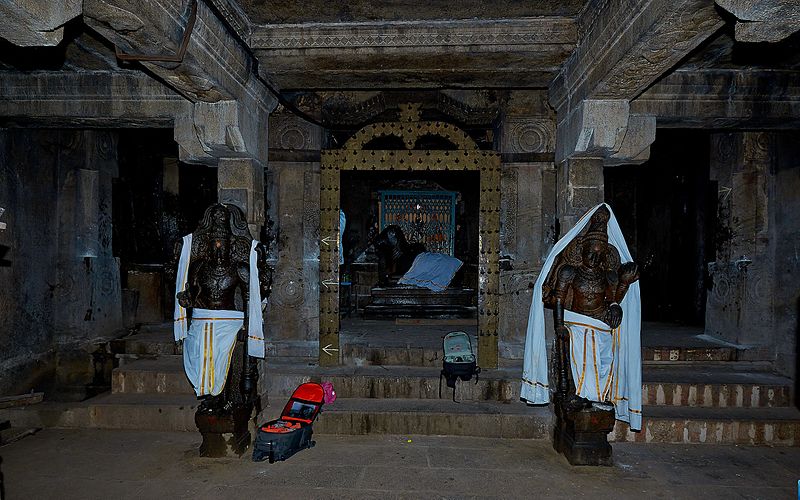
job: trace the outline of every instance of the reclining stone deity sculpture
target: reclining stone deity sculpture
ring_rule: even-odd
[[[414,262],[415,257],[426,250],[424,245],[420,243],[408,243],[401,228],[396,225],[390,225],[370,240],[379,258],[378,263],[379,283],[382,287],[391,285],[390,279],[404,275]]]
[[[180,257],[177,271],[175,325],[175,341],[183,341],[184,368],[201,402],[195,418],[206,443],[206,427],[215,427],[218,433],[238,433],[243,445],[246,438],[241,435],[253,408],[258,374],[257,366],[250,357],[264,357],[263,329],[261,315],[261,299],[268,295],[271,282],[271,271],[266,264],[266,246],[252,239],[242,210],[233,205],[215,204],[207,209],[196,231],[176,243],[176,256]],[[210,417],[215,423],[209,424],[206,417]],[[236,432],[229,428],[233,425],[237,428]],[[227,420],[230,425],[219,423]]]
[[[558,257],[543,288],[543,300],[546,306],[553,309],[556,340],[557,389],[561,405],[572,412],[591,406],[591,402],[613,405],[611,387],[614,341],[614,330],[620,326],[623,318],[621,303],[630,285],[639,279],[638,266],[633,262],[621,264],[619,252],[608,241],[607,224],[610,214],[607,208],[601,206],[591,217],[589,228],[585,234],[574,239]],[[600,323],[586,324],[572,312],[596,320]],[[579,356],[578,361],[570,356]]]

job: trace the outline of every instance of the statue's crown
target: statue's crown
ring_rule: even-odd
[[[590,220],[589,228],[585,234],[583,240],[599,240],[608,244],[607,224],[610,218],[610,213],[606,207],[602,206],[593,214]]]

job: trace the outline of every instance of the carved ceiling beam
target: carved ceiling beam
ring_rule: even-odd
[[[765,129],[792,129],[800,127],[800,75],[797,71],[775,70],[696,69],[692,70],[677,70],[655,84],[631,103],[632,112],[656,117],[659,127],[704,128],[719,128],[740,127]]]
[[[461,88],[500,87],[544,87],[577,41],[577,29],[573,18],[551,16],[513,19],[474,19],[443,21],[436,20],[254,25],[249,43],[263,63],[260,68],[264,77],[276,82],[283,89],[315,88],[320,89],[439,88],[457,86]]]
[[[715,10],[713,0],[679,0],[672,2],[641,0],[637,2],[603,2],[589,1],[578,22],[586,29],[576,49],[564,64],[550,86],[550,103],[557,112],[558,128],[556,162],[572,157],[602,157],[607,164],[640,163],[647,159],[649,144],[654,138],[655,118],[630,113],[629,103],[691,51],[723,25],[723,21]]]
[[[737,19],[735,27],[735,40],[743,42],[778,42],[800,30],[800,3],[796,0],[716,0],[717,5],[734,15]]]
[[[266,130],[268,115],[278,103],[253,72],[253,60],[246,48],[229,30],[226,25],[205,2],[198,0],[84,0],[84,17],[86,23],[116,45],[118,59],[137,61],[193,103],[190,111],[183,112],[176,121],[175,136],[180,145],[181,159],[186,162],[215,165],[222,157],[250,157],[264,165],[267,150],[263,135]]]
[[[118,71],[44,72],[5,72],[0,81],[0,113],[4,121],[39,126],[76,127],[171,127],[177,115],[191,107],[191,103],[170,88],[140,71],[122,70]]]
[[[0,24],[0,37],[20,46],[54,46],[59,44],[63,38],[63,25],[81,14],[82,0],[64,0],[60,1],[38,0],[0,0],[0,14],[3,20]]]

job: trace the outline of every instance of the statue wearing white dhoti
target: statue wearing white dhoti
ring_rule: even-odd
[[[535,286],[527,332],[521,398],[533,404],[548,403],[552,388],[568,411],[576,411],[594,404],[613,406],[618,419],[628,422],[633,430],[641,429],[641,394],[640,299],[637,267],[632,261],[620,229],[608,205],[601,204],[591,210],[556,244],[546,260]],[[544,315],[545,305],[555,310],[557,387],[551,388],[548,373]]]

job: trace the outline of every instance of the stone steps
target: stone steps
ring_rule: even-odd
[[[326,407],[314,427],[316,433],[353,435],[370,434],[412,434],[547,439],[552,426],[552,414],[548,407],[530,407],[518,402],[468,402],[454,403],[450,400],[341,398]],[[800,446],[800,411],[794,408],[697,408],[644,406],[643,432],[630,433],[627,424],[619,422],[609,437],[612,442],[679,443],[791,446]],[[9,419],[16,428],[79,428],[195,431],[194,416],[197,402],[192,395],[110,394],[81,403],[41,403],[37,405],[0,410],[0,419]],[[266,421],[281,411],[284,402],[276,402],[265,410],[262,420]]]
[[[753,367],[748,371],[723,365],[708,367],[685,367],[645,366],[643,373],[643,402],[647,405],[668,406],[736,408],[785,407],[791,404],[791,380]],[[271,399],[287,398],[299,384],[309,381],[331,380],[340,398],[368,398],[439,399],[439,367],[377,366],[322,368],[315,366],[270,364],[265,371],[267,385],[264,389]],[[138,394],[192,394],[192,388],[184,376],[181,356],[163,356],[156,359],[143,359],[127,362],[112,372],[112,392]],[[494,370],[485,370],[476,381],[465,382],[459,381],[456,388],[456,398],[460,401],[518,401],[521,368],[502,368]],[[451,398],[451,390],[442,383],[442,398]]]
[[[325,408],[314,428],[315,432],[326,434],[360,435],[365,434],[410,434],[541,439],[547,439],[551,430],[551,411],[546,407],[530,407],[521,403],[508,403],[484,401],[455,403],[449,400],[348,398],[340,399]]]
[[[18,427],[124,429],[180,431],[196,431],[194,415],[198,402],[194,395],[162,394],[107,394],[79,403],[56,403],[46,402],[31,406],[0,410],[0,418],[6,418]]]
[[[635,433],[630,431],[627,424],[617,421],[615,428],[609,435],[609,441],[624,442],[747,445],[790,446],[800,446],[800,410],[793,408],[696,408],[657,406],[644,406],[643,411],[643,427],[641,432]]]

